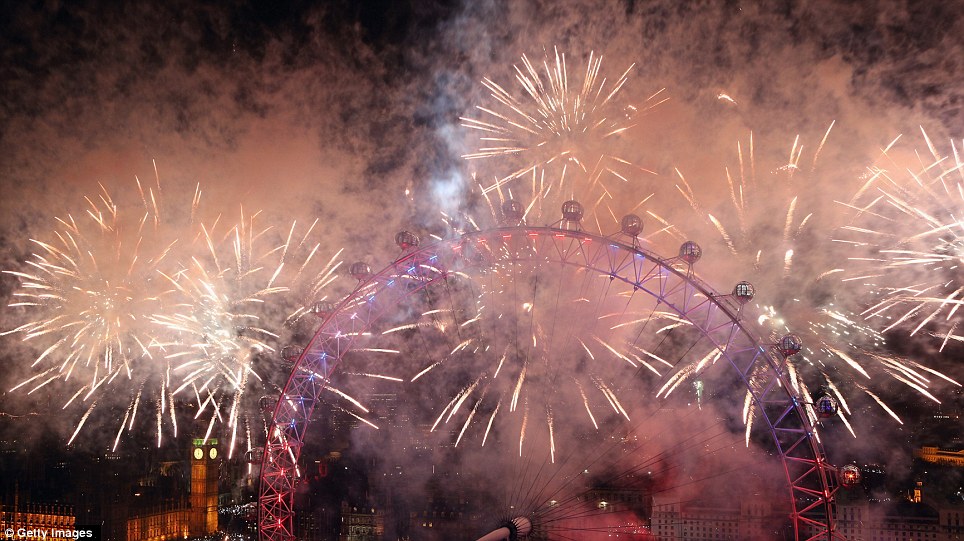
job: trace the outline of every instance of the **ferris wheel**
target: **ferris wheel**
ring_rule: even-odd
[[[285,353],[292,363],[289,379],[271,413],[260,472],[259,535],[263,541],[287,541],[294,538],[295,491],[305,472],[299,461],[313,419],[358,407],[352,415],[370,426],[360,401],[334,383],[339,373],[390,384],[416,398],[426,431],[448,439],[447,445],[510,457],[543,456],[543,465],[563,463],[571,449],[593,447],[594,464],[608,456],[631,456],[658,443],[662,449],[617,471],[638,473],[659,461],[665,472],[682,466],[670,463],[683,448],[706,454],[712,437],[732,435],[737,423],[746,448],[773,464],[792,539],[835,540],[834,498],[839,486],[836,468],[827,463],[819,437],[818,406],[794,389],[788,376],[788,361],[802,347],[795,335],[762,339],[746,324],[743,312],[754,293],[752,284],[739,281],[730,293],[721,294],[697,277],[693,269],[703,254],[695,242],[685,242],[675,257],[664,257],[640,247],[641,219],[631,214],[622,220],[620,230],[608,236],[582,230],[582,205],[567,200],[560,221],[548,226],[527,226],[520,203],[510,200],[503,203],[501,226],[463,233],[425,245],[412,233],[403,231],[394,237],[402,254],[379,272],[360,262],[349,268],[358,285],[339,302],[321,302],[312,309],[321,321],[307,345]],[[502,511],[495,531],[481,539],[519,539],[542,528],[542,538],[554,540],[547,516],[560,528],[558,492],[527,488],[525,505],[516,504]],[[714,413],[703,415],[695,436],[678,436],[675,429],[700,416],[704,404]],[[618,423],[617,453],[596,450]],[[689,474],[689,485],[715,476]],[[707,436],[706,423],[726,426]],[[518,475],[516,483],[542,483]]]

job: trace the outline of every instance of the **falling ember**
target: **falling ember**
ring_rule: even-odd
[[[878,404],[883,409],[900,424],[903,425],[902,421],[896,413],[888,406],[884,402],[879,396],[865,388],[861,386],[861,389],[868,395],[875,400]]]
[[[628,414],[613,391],[607,386],[605,382],[597,378],[595,382],[615,411],[623,416],[628,420],[630,419]]]
[[[863,367],[859,364],[852,358],[844,352],[840,350],[832,348],[828,348],[832,353],[844,361],[856,371],[858,372],[866,378],[870,380],[870,376]]]
[[[414,376],[411,380],[411,382],[414,382],[423,376],[431,370],[442,364],[443,360],[439,360],[425,368]]]
[[[454,416],[461,406],[471,394],[478,386],[482,378],[482,376],[466,388],[457,396],[457,400],[451,409],[446,421],[447,422]]]
[[[97,403],[95,400],[86,411],[78,423],[73,433],[68,441],[68,445],[72,444],[74,440],[86,422]]]
[[[436,419],[431,427],[430,431],[434,432],[443,419],[450,410],[455,402],[459,399],[461,395],[458,395],[451,400],[442,411]]]
[[[330,385],[326,385],[325,389],[335,394],[349,402],[355,406],[355,407],[363,412],[368,413],[369,409],[364,406],[361,402],[344,392]]]
[[[830,379],[831,378],[824,377],[828,387],[837,399],[840,406],[844,408],[844,412],[839,412],[839,417],[853,437],[856,438],[856,434],[848,419],[848,415],[852,415],[850,409],[843,395]]]
[[[335,408],[347,414],[368,426],[376,430],[379,430],[379,426],[378,426],[369,420],[351,411],[340,408]]]
[[[528,404],[526,404],[523,409],[524,410],[523,417],[520,430],[519,445],[519,457],[523,456],[523,444],[525,439],[527,426],[528,422]]]
[[[547,413],[547,422],[549,434],[550,446],[550,463],[555,463],[555,443],[554,430],[553,417],[550,409]]]
[[[593,425],[594,429],[598,430],[599,426],[595,418],[592,413],[591,409],[589,405],[588,399],[581,385],[577,384],[580,394],[583,403],[587,413]]]
[[[849,415],[851,414],[851,411],[843,395],[842,395],[837,387],[829,377],[824,377],[828,387],[837,399],[839,404],[843,407],[845,412]]]
[[[378,374],[362,373],[348,373],[348,375],[358,376],[391,381],[398,382],[402,382],[405,381],[401,378],[390,376]]]
[[[519,373],[513,393],[510,405],[510,412],[516,411],[517,406],[525,378],[528,367],[527,364],[522,367]]]
[[[131,413],[131,409],[133,408],[133,401],[130,407],[125,410],[125,414],[123,419],[120,424],[110,451],[115,452],[117,448],[122,435],[126,424],[129,417]]]
[[[663,395],[667,398],[677,386],[685,380],[686,377],[696,372],[693,366],[684,366],[683,368],[674,373],[658,391],[656,394],[657,397]]]
[[[495,418],[498,413],[501,406],[501,400],[500,400],[491,414],[488,421],[481,445],[484,446],[486,442],[492,427]]]
[[[637,365],[634,361],[598,337],[594,336],[593,338],[607,349],[614,355],[618,358],[624,360],[630,364],[631,366],[636,367]]]
[[[754,415],[750,413],[747,418],[745,428],[745,444],[747,448],[749,448],[751,431],[752,431]]]
[[[482,403],[479,399],[473,407],[470,413],[467,417],[462,427],[456,440],[455,445],[457,447],[461,441],[467,429],[471,423],[477,411],[480,404]]]
[[[158,405],[156,411],[156,425],[157,443],[157,447],[160,448],[162,443],[162,423],[164,410],[162,400],[158,398]],[[164,392],[162,388],[161,394],[162,398]]]
[[[725,93],[722,92],[717,95],[717,100],[728,102],[734,105],[738,104],[737,103],[731,96]]]
[[[708,364],[714,364],[720,358],[722,354],[721,350],[715,348],[715,349],[709,351],[697,364],[695,370],[697,374],[701,372]]]
[[[634,345],[634,349],[642,353],[648,357],[659,362],[668,367],[671,368],[673,367],[672,363],[644,348]]]
[[[750,419],[751,411],[751,407],[753,402],[753,398],[752,394],[748,390],[745,395],[742,416],[744,424],[748,424]]]

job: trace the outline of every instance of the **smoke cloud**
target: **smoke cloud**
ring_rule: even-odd
[[[257,209],[277,232],[318,219],[325,260],[341,248],[346,261],[365,260],[376,270],[395,259],[394,232],[408,228],[426,236],[445,234],[442,211],[460,226],[497,220],[477,188],[519,166],[512,156],[466,161],[461,157],[480,149],[479,133],[464,127],[459,117],[479,117],[477,106],[495,106],[481,80],[486,77],[522,97],[513,69],[524,55],[538,62],[563,51],[572,70],[584,68],[590,54],[603,57],[601,72],[610,82],[634,64],[619,103],[639,108],[660,89],[669,100],[632,118],[635,126],[611,139],[608,151],[637,166],[606,182],[611,194],[597,214],[618,218],[631,211],[645,217],[646,247],[671,257],[685,237],[699,241],[705,252],[697,273],[725,293],[739,277],[755,282],[761,306],[774,306],[789,321],[805,320],[787,294],[787,288],[821,306],[831,295],[850,309],[861,309],[860,291],[837,288],[821,277],[842,259],[828,240],[853,217],[838,201],[849,201],[862,184],[861,173],[899,133],[915,139],[922,126],[940,144],[961,135],[964,18],[954,4],[891,0],[845,5],[833,2],[733,3],[609,0],[601,2],[332,3],[265,8],[243,5],[116,6],[104,3],[5,6],[0,31],[4,63],[0,111],[0,266],[21,271],[35,248],[29,239],[52,240],[56,217],[81,216],[102,185],[122,203],[137,206],[135,177],[148,186],[159,183],[167,201],[189,201],[198,184],[203,192],[199,221],[208,223]],[[0,410],[17,415],[56,409],[59,398],[33,399],[8,390],[29,375],[37,352],[10,335],[2,337],[4,370],[0,376]],[[897,463],[875,439],[891,421],[865,396],[853,417],[860,439],[833,429],[845,455]],[[907,349],[961,381],[961,370],[924,344]],[[795,231],[792,273],[772,272],[786,264],[788,202],[798,196],[791,227]],[[742,178],[747,179],[745,229],[726,180]],[[5,306],[12,301],[19,279],[4,273],[0,289]],[[68,438],[77,420],[47,416],[52,429]],[[4,331],[22,323],[23,310],[3,308]],[[879,379],[858,381],[887,395],[895,385]],[[719,415],[738,419],[743,397]],[[538,223],[552,223],[558,211],[548,204]],[[187,214],[190,204],[170,203],[171,214]],[[732,239],[730,244],[706,214],[717,217]],[[650,212],[675,226],[660,235],[646,236],[664,227]],[[284,333],[293,339],[307,334],[300,328]],[[787,170],[799,150],[799,169]],[[619,231],[610,218],[605,235]],[[739,425],[727,437],[742,439]]]

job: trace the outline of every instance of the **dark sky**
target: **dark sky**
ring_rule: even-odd
[[[295,125],[316,137],[311,146],[349,153],[364,161],[361,171],[374,178],[406,169],[423,178],[454,154],[433,140],[474,102],[482,75],[500,76],[522,54],[536,55],[544,47],[558,46],[576,56],[594,50],[607,56],[614,70],[635,61],[640,66],[635,93],[666,86],[672,98],[702,115],[700,99],[726,89],[743,106],[738,127],[763,132],[781,126],[780,142],[799,131],[837,119],[843,130],[871,130],[871,145],[922,124],[939,140],[961,125],[960,3],[871,2],[848,5],[830,2],[738,3],[613,2],[604,4],[380,2],[289,3],[284,6],[208,3],[129,6],[96,3],[9,3],[3,7],[3,186],[82,176],[84,157],[99,152],[117,153],[120,144],[171,167],[162,151],[190,147],[199,154],[236,152],[268,125]],[[411,158],[413,133],[430,154]],[[871,118],[887,122],[865,128]]]
[[[133,198],[133,179],[159,180],[175,200],[202,184],[208,216],[246,206],[263,208],[272,221],[321,217],[329,254],[344,246],[348,260],[365,258],[380,267],[397,228],[434,223],[436,210],[457,208],[474,172],[485,178],[503,164],[465,162],[459,157],[477,147],[477,138],[459,125],[459,116],[476,114],[476,104],[492,104],[480,82],[484,76],[511,86],[512,68],[523,54],[537,59],[556,46],[581,66],[591,50],[604,56],[603,70],[613,79],[635,62],[623,99],[636,104],[663,87],[670,98],[619,141],[621,155],[654,171],[624,188],[626,212],[648,193],[657,193],[651,206],[692,235],[705,235],[708,253],[727,254],[713,229],[698,225],[676,187],[678,168],[710,208],[726,202],[725,166],[734,167],[737,140],[745,145],[751,131],[761,169],[779,169],[799,136],[809,159],[832,121],[835,127],[821,155],[821,169],[801,186],[807,203],[823,211],[815,237],[829,238],[829,230],[850,218],[831,202],[850,199],[860,185],[859,175],[898,134],[904,134],[897,155],[913,156],[913,148],[926,148],[921,127],[946,154],[953,140],[960,151],[964,111],[964,3],[959,1],[785,2],[572,1],[338,2],[189,2],[137,3],[3,2],[0,14],[0,264],[15,269],[30,253],[29,236],[49,238],[54,216],[83,212],[83,195],[96,193],[100,182],[121,199]],[[726,282],[745,262],[737,257],[708,272],[707,280]],[[771,238],[766,186],[758,210],[760,244]],[[779,289],[782,276],[760,276],[762,291]],[[937,358],[937,362],[962,379],[960,364]],[[24,363],[14,357],[8,379],[24,374]],[[4,274],[1,292],[8,297],[17,281]],[[826,269],[831,263],[817,257],[807,262],[811,269]]]

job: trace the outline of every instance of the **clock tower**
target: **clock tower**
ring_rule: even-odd
[[[194,439],[191,448],[191,489],[190,493],[191,513],[191,519],[190,530],[191,536],[197,536],[214,533],[218,527],[218,488],[220,459],[217,439]]]

